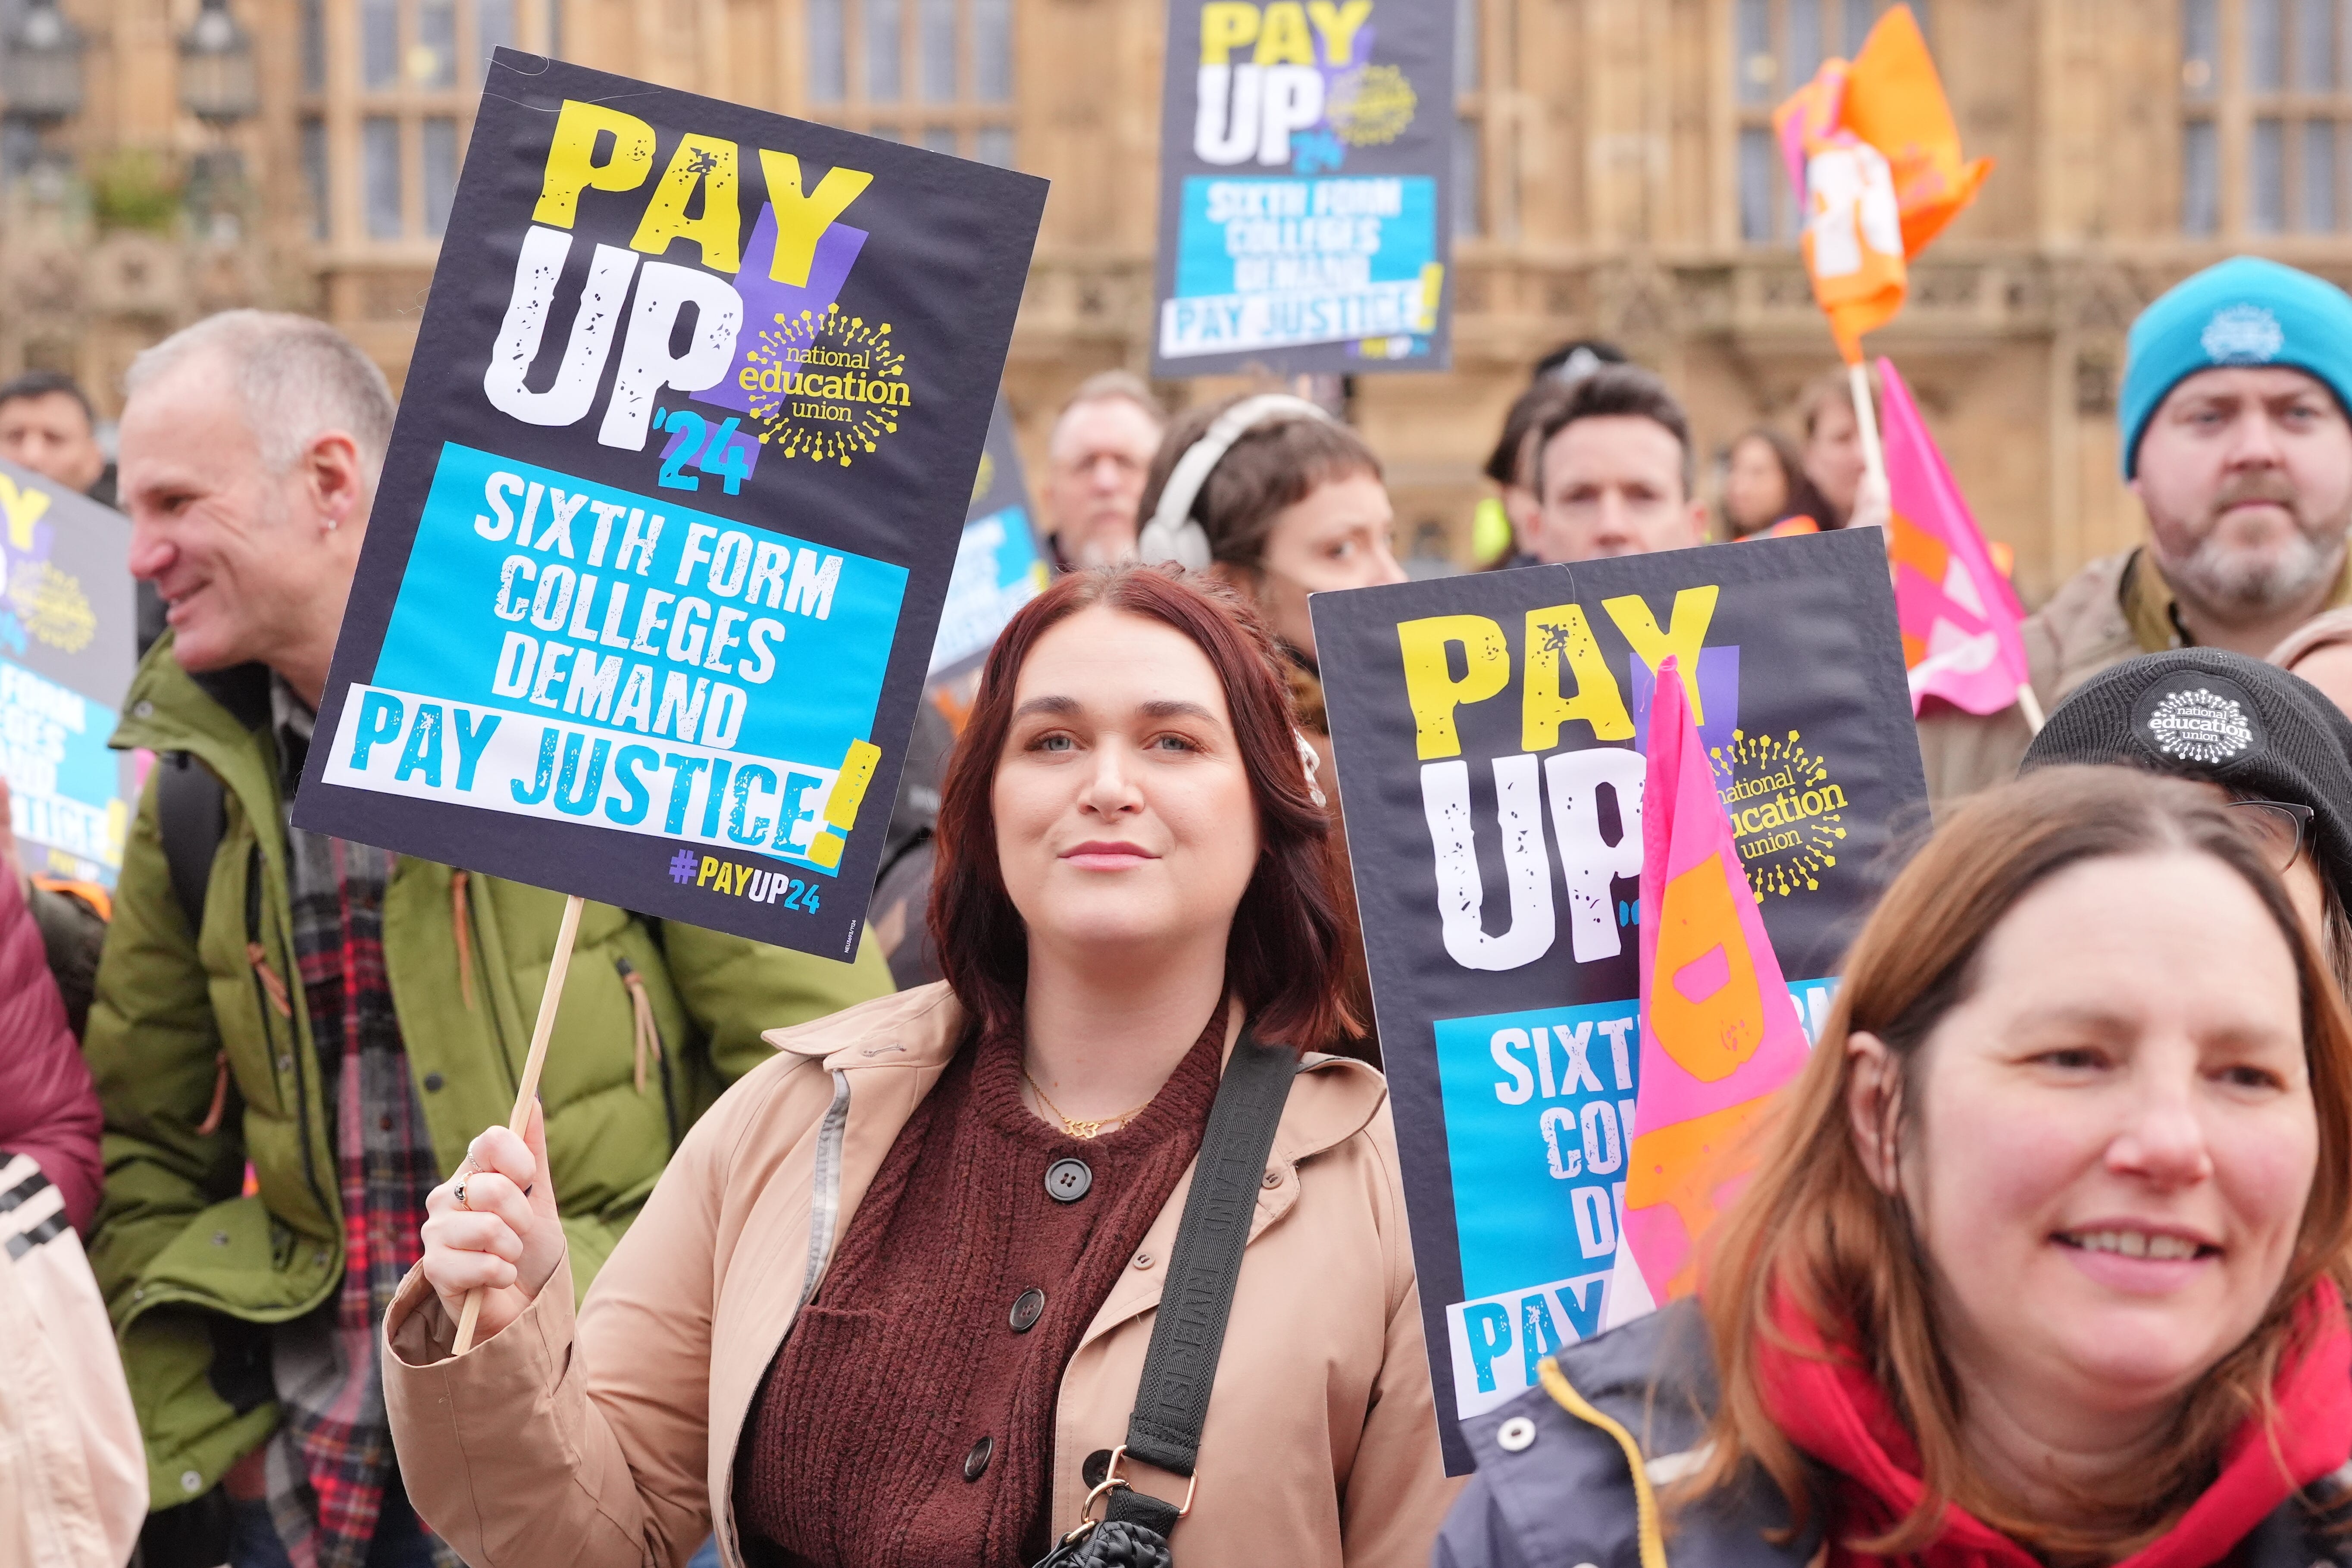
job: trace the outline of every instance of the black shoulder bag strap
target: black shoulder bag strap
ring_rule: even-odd
[[[187,752],[165,752],[158,757],[157,825],[171,885],[192,934],[201,931],[212,862],[226,835],[226,790],[215,774]]]
[[[1229,1058],[1212,1109],[1182,1212],[1122,1452],[1115,1458],[1107,1487],[1129,1457],[1191,1480],[1234,1291],[1274,1138],[1299,1062],[1294,1051],[1260,1046],[1245,1034]],[[1141,1527],[1165,1538],[1190,1507],[1190,1487],[1181,1506],[1121,1485],[1111,1489],[1105,1521]]]

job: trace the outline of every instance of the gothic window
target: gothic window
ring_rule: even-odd
[[[2338,233],[2352,227],[2352,205],[2347,204],[2347,162],[2352,162],[2352,0],[2181,0],[2180,228],[2187,236],[2216,238]]]
[[[1823,60],[1835,55],[1850,58],[1858,51],[1890,0],[1733,0],[1733,91],[1739,110],[1736,166],[1739,236],[1744,243],[1761,246],[1794,244],[1801,226],[1798,194],[1791,189],[1770,120],[1773,109],[1815,74]],[[1927,0],[1909,0],[1912,13],[1933,45],[1931,8]]]
[[[301,103],[299,134],[302,180],[314,241],[340,250],[362,252],[406,247],[424,253],[445,234],[477,96],[495,48],[518,44],[518,0],[299,0],[298,11]],[[537,7],[543,26],[552,32],[558,7],[550,0]]]
[[[1014,159],[1013,0],[804,0],[805,100],[811,116],[856,131],[1005,167]]]

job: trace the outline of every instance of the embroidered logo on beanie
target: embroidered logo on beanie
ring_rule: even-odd
[[[2236,760],[2263,743],[2258,715],[2250,696],[2238,684],[2218,676],[2185,671],[2148,688],[2135,707],[2134,731],[2140,742],[2163,758],[2211,767]]]
[[[2284,346],[2284,333],[2276,317],[2269,308],[2242,302],[2217,310],[2200,334],[2200,343],[2210,360],[2218,364],[2261,363],[2273,360]]]

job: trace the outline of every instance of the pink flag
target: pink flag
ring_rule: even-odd
[[[2008,582],[1992,564],[1984,540],[1893,363],[1882,357],[1884,447],[1892,508],[1890,553],[1900,627],[1915,714],[1927,696],[1941,698],[1972,713],[1990,714],[2016,704],[2031,676],[2020,629],[2022,611]]]
[[[1801,1072],[1810,1048],[1739,858],[1712,769],[1670,657],[1660,667],[1649,718],[1641,883],[1641,1076],[1625,1191],[1617,1297],[1633,1297],[1622,1254],[1628,1248],[1652,1302],[1690,1295],[1696,1285],[1694,1244],[1745,1176],[1733,1163],[1744,1130],[1773,1093]],[[1638,1314],[1638,1304],[1612,1301],[1611,1322]]]

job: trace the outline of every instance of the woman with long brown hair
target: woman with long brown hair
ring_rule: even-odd
[[[536,1133],[484,1132],[458,1175],[432,1194],[424,1257],[386,1316],[386,1398],[412,1500],[476,1568],[675,1568],[714,1529],[728,1568],[1025,1567],[1078,1529],[1149,1526],[1187,1567],[1254,1562],[1351,1568],[1423,1563],[1452,1489],[1442,1470],[1384,1082],[1368,1065],[1317,1054],[1343,1030],[1326,836],[1272,637],[1250,607],[1217,584],[1143,566],[1073,573],[1018,612],[995,644],[944,787],[930,919],[946,980],[768,1037],[779,1049],[696,1125],[575,1315],[565,1237]],[[482,1341],[460,1356],[451,1333],[467,1292],[483,1289]],[[1243,1079],[1261,1132],[1254,1148],[1223,1135]],[[1216,1279],[1187,1260],[1229,1243],[1232,1271]]]
[[[1808,519],[1817,527],[1827,527],[1832,515],[1827,502],[1804,470],[1802,456],[1796,444],[1778,429],[1759,424],[1740,434],[1727,449],[1723,461],[1721,507],[1723,538],[1736,541],[1766,532],[1785,521]]]
[[[1753,1176],[1707,1237],[1698,1297],[1566,1352],[1544,1368],[1543,1387],[1471,1425],[1479,1474],[1443,1533],[1441,1565],[1875,1563],[1906,1560],[1936,1568],[2133,1563],[2142,1568],[2302,1568],[2344,1556],[2325,1510],[2341,1501],[2352,1439],[2352,1345],[2344,1295],[2352,1233],[2352,1019],[2266,852],[2210,789],[2120,768],[2054,767],[1976,798],[1898,876],[1856,942],[1832,1018],[1765,1134]]]

